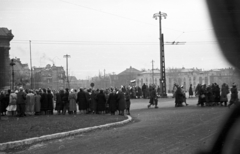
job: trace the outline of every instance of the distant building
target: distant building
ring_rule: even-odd
[[[141,74],[142,72],[130,66],[130,68],[128,68],[122,72],[117,75],[117,80],[114,80],[115,83],[114,84],[115,87],[120,87],[122,85],[128,86],[132,80],[137,80],[135,79],[139,76],[140,72]]]
[[[28,65],[29,64],[23,64],[19,58],[15,58],[13,59],[15,64],[13,68],[14,68],[14,82],[16,87],[20,87],[21,86],[25,88],[30,88],[30,69]]]
[[[13,38],[14,36],[11,31],[6,28],[0,28],[0,89],[4,89],[8,88],[9,90],[10,86],[10,77],[9,79],[10,73],[10,63],[9,54],[10,46],[10,42]]]
[[[209,85],[213,83],[217,83],[221,86],[224,82],[225,83],[231,86],[233,82],[238,85],[240,86],[240,81],[236,72],[233,68],[220,69],[214,70],[208,70],[204,71],[201,69],[192,69],[179,68],[175,69],[166,69],[166,88],[168,92],[171,92],[173,88],[174,84],[183,85],[183,86],[187,91],[189,88],[191,83],[194,89],[199,84],[204,84]],[[138,75],[136,79],[136,85],[138,86],[142,86],[144,82],[147,86],[153,84],[153,79],[155,85],[160,86],[160,70],[154,70],[152,73],[152,70],[146,70]]]
[[[56,65],[51,66],[49,63],[46,67],[42,68],[40,68],[34,67],[33,73],[34,75],[33,82],[33,86],[35,89],[38,88],[49,88],[53,90],[57,90],[62,89],[66,87],[65,83],[66,79],[65,72],[64,68],[61,66],[54,66]]]

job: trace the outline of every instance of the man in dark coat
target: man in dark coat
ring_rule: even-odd
[[[101,89],[99,94],[97,94],[97,113],[104,113],[105,112],[106,100],[105,94],[103,93],[103,89],[102,91]]]
[[[41,103],[41,111],[45,113],[43,114],[46,114],[48,109],[48,97],[46,91],[46,89],[43,89],[43,92],[41,96],[41,101],[40,99]]]
[[[17,94],[17,103],[18,113],[20,117],[26,116],[25,113],[25,109],[26,101],[25,103],[26,97],[26,93],[24,92],[22,86]]]
[[[112,89],[108,99],[107,102],[108,105],[109,103],[109,108],[111,115],[115,115],[115,113],[117,109],[117,97],[115,89]]]
[[[86,94],[83,90],[81,87],[80,90],[77,95],[77,101],[79,108],[80,113],[82,111],[86,112],[87,108],[88,101],[87,98]]]

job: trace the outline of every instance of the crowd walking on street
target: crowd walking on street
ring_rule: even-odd
[[[198,84],[195,90],[195,95],[198,99],[197,106],[202,106],[200,107],[207,106],[222,106],[229,107],[229,108],[234,104],[235,104],[239,103],[238,94],[238,92],[236,84],[234,82],[231,88],[225,83],[222,84],[221,89],[220,86],[216,83],[214,83],[211,85],[206,86],[206,84]],[[188,105],[186,101],[187,97],[186,96],[186,92],[183,87],[176,84],[175,83],[173,90],[173,96],[175,99],[175,106],[178,107],[183,106],[183,104],[184,102],[187,107]],[[192,85],[190,85],[189,90],[189,98],[193,97],[193,92]],[[230,101],[228,98],[228,94],[230,94]]]

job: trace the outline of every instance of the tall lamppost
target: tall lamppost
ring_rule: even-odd
[[[14,81],[14,68],[15,62],[14,64],[14,59],[11,59],[11,63],[10,64],[12,67],[12,88],[10,89],[15,90]]]
[[[159,82],[161,86],[161,93],[162,97],[166,97],[167,95],[166,90],[166,86],[165,69],[165,60],[164,47],[164,43],[162,31],[161,26],[161,20],[163,16],[166,20],[167,15],[166,13],[160,12],[159,13],[155,13],[153,16],[154,19],[155,17],[156,21],[158,17],[159,19],[159,33],[160,49],[160,72],[161,78]]]
[[[70,88],[69,80],[68,71],[68,58],[70,58],[70,55],[66,54],[65,56],[64,54],[64,58],[66,58],[66,69],[67,73],[66,71],[67,77],[67,88]]]
[[[32,66],[32,59],[31,46],[31,40],[29,40],[30,54],[30,79],[31,85],[30,83],[30,88],[33,89],[33,79]]]

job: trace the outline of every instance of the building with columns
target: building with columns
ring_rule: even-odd
[[[10,88],[10,63],[9,54],[10,46],[10,42],[13,38],[14,36],[11,31],[6,28],[0,28],[0,89],[6,89],[6,87]]]
[[[166,86],[167,92],[171,92],[173,88],[174,84],[183,85],[183,86],[187,91],[189,88],[191,83],[194,90],[198,84],[204,84],[209,85],[213,83],[217,83],[221,86],[224,82],[225,83],[231,86],[233,82],[238,85],[240,86],[240,80],[237,73],[235,69],[231,68],[219,69],[211,70],[193,69],[195,68],[190,69],[181,68],[177,69],[166,69]],[[160,86],[160,70],[153,70],[155,71],[149,70],[145,70],[147,71],[142,72],[137,76],[136,81],[136,85],[141,87],[144,82],[146,85],[150,85],[154,83],[155,85]]]

